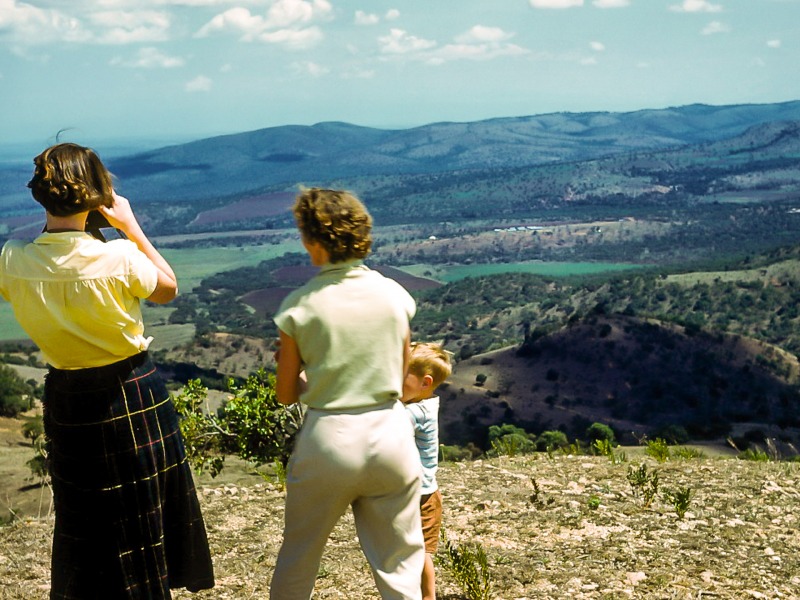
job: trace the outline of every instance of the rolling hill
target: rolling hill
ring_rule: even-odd
[[[780,121],[800,120],[800,101],[773,104],[721,106],[693,105],[665,109],[628,112],[561,113],[496,119],[467,123],[436,123],[410,129],[384,130],[334,122],[305,126],[282,126],[200,140],[108,160],[108,165],[119,179],[120,191],[143,202],[232,200],[276,188],[293,189],[299,182],[310,184],[365,177],[442,173],[474,169],[526,167],[545,164],[585,161],[618,153],[663,149],[728,139],[756,125]],[[27,167],[0,164],[0,216],[33,209],[24,185],[31,173]]]
[[[778,438],[794,444],[800,443],[800,394],[797,387],[800,371],[797,357],[768,344],[737,335],[705,333],[659,321],[620,315],[597,315],[575,321],[528,344],[498,350],[460,361],[447,386],[440,391],[443,401],[440,417],[444,443],[465,444],[480,438],[491,424],[514,423],[534,433],[556,429],[566,430],[571,438],[581,437],[592,422],[611,424],[622,443],[633,444],[644,435],[652,437],[672,426],[682,427],[692,439],[723,439],[728,435]]]

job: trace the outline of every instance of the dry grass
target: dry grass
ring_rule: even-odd
[[[800,540],[796,507],[800,498],[800,463],[760,463],[712,458],[647,463],[648,469],[658,469],[662,490],[688,486],[694,491],[688,513],[680,520],[660,492],[649,509],[633,492],[626,476],[628,466],[638,466],[644,458],[629,450],[630,462],[615,464],[603,457],[535,455],[442,465],[440,479],[445,501],[445,526],[451,541],[478,541],[487,552],[496,599],[579,599],[800,598]],[[175,598],[220,599],[265,598],[280,541],[284,496],[276,487],[257,478],[240,478],[236,484],[199,484],[215,562],[217,588],[193,596],[180,590]],[[51,519],[22,520],[0,529],[0,598],[38,599],[47,597]],[[324,556],[315,597],[357,600],[378,597],[358,545],[350,514],[335,529]],[[442,565],[438,569],[441,600],[454,600],[464,597]]]

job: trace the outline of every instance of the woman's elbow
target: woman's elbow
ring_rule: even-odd
[[[178,288],[177,283],[171,284],[165,284],[159,283],[154,291],[147,299],[149,301],[158,304],[165,304],[170,302],[176,298],[178,294]]]

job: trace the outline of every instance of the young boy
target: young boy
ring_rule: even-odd
[[[442,510],[441,496],[436,479],[439,449],[438,420],[439,399],[434,390],[451,374],[452,369],[448,353],[439,345],[431,343],[417,343],[412,345],[407,375],[404,382],[402,400],[414,427],[415,440],[422,464],[422,479],[420,504],[426,555],[421,581],[423,600],[435,600],[435,578],[433,555],[437,550],[441,524]]]

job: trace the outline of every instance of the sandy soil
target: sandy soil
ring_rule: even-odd
[[[604,457],[553,455],[503,457],[469,463],[444,463],[439,474],[445,502],[444,524],[451,541],[480,543],[488,556],[494,599],[591,599],[800,598],[800,540],[797,507],[800,496],[800,463],[760,463],[720,458],[673,460],[661,464],[643,456],[640,449],[626,449],[627,460],[616,464]],[[283,494],[275,485],[255,477],[234,484],[200,483],[200,493],[211,540],[218,583],[214,590],[194,595],[178,590],[174,598],[221,599],[265,598],[281,537]],[[52,518],[21,520],[0,529],[0,599],[42,599],[47,597],[49,549]],[[349,512],[331,535],[318,579],[315,598],[369,599],[378,597],[359,547]],[[648,471],[659,473],[659,491],[649,508],[627,479],[628,467],[638,468],[644,462]],[[444,565],[444,555],[440,547],[438,565],[440,600],[466,598]],[[674,504],[664,498],[663,492],[687,487],[692,491],[689,509],[682,519],[677,516]]]

